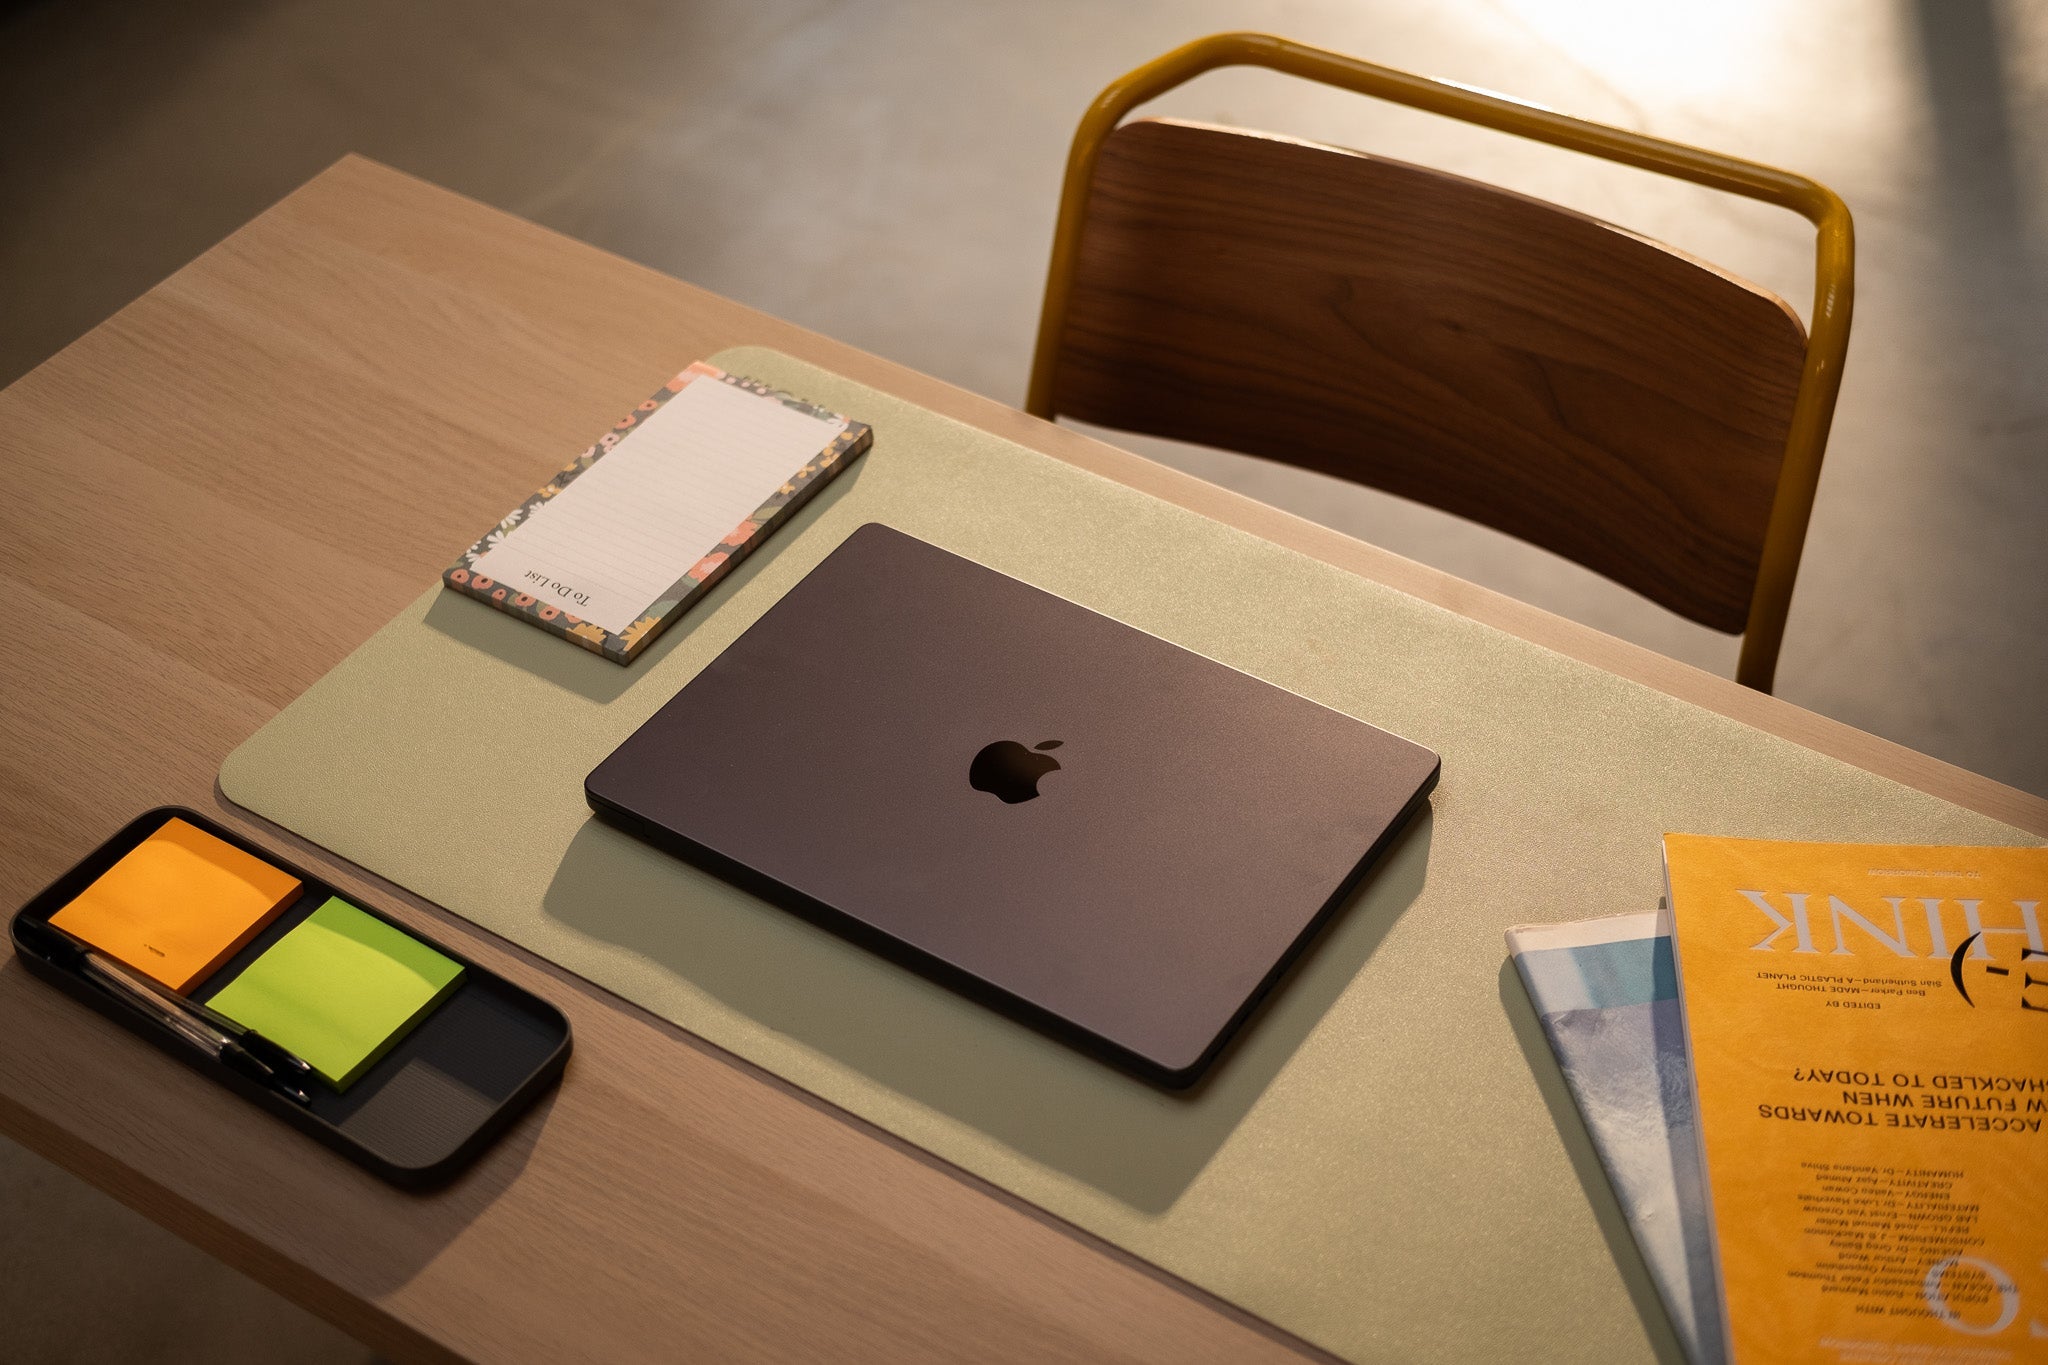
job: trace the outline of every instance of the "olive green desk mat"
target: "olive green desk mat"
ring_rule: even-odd
[[[710,360],[873,424],[873,449],[627,670],[436,585],[227,759],[220,781],[228,798],[1311,1342],[1350,1359],[1680,1359],[1504,953],[1504,926],[1645,909],[1660,894],[1659,837],[1666,829],[1810,839],[2031,843],[2014,830],[769,350],[737,347]],[[1169,1097],[1069,1051],[593,821],[581,797],[583,775],[857,525],[880,520],[1437,749],[1444,771],[1432,804],[1196,1096]]]

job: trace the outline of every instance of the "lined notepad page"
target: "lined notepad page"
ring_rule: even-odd
[[[819,418],[707,376],[700,375],[476,561],[473,572],[541,599],[614,633],[623,631],[842,431],[842,421]]]

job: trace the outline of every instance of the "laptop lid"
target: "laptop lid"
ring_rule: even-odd
[[[1169,1087],[1191,1084],[1435,785],[1439,760],[1424,748],[883,525],[859,528],[588,775],[585,794],[595,811],[626,830],[995,1007]]]

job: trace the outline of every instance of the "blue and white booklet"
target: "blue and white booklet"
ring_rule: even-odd
[[[1718,1291],[1704,1194],[1690,1063],[1684,1032],[1668,921],[1657,911],[1560,924],[1518,926],[1507,931],[1507,943],[1569,1087],[1687,1356],[1696,1365],[1725,1365]]]

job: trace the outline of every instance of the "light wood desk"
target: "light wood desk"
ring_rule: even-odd
[[[10,958],[0,968],[0,1129],[393,1356],[503,1360],[736,1358],[1255,1361],[1314,1355],[1290,1339],[377,880],[239,816],[216,796],[215,771],[230,750],[416,596],[462,544],[532,489],[534,472],[505,449],[575,449],[645,394],[647,376],[735,343],[765,344],[2014,825],[2048,836],[2047,803],[1585,629],[354,158],[342,162],[0,395],[0,580],[13,614],[0,662],[0,900],[10,910],[141,808],[174,801],[214,812],[563,1006],[579,1040],[565,1085],[451,1190],[424,1199],[387,1189],[34,981]]]

